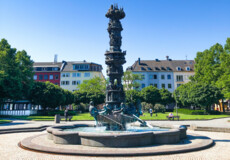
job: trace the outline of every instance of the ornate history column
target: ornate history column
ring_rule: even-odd
[[[123,89],[122,81],[121,79],[123,75],[123,67],[122,65],[126,62],[125,58],[126,52],[121,50],[120,48],[122,43],[121,39],[122,39],[121,35],[121,31],[123,30],[120,20],[124,18],[125,17],[125,13],[122,8],[119,9],[117,5],[113,6],[112,4],[111,6],[107,13],[106,12],[106,17],[110,19],[108,26],[108,31],[110,39],[110,50],[105,52],[105,57],[106,55],[105,61],[107,65],[107,71],[106,69],[107,74],[109,77],[109,85],[107,86],[106,93],[106,103],[108,107],[112,110],[119,110],[121,106],[121,104],[125,99],[125,95]]]

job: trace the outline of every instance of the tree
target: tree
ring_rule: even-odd
[[[149,103],[150,103],[154,106],[155,104],[160,102],[160,100],[161,100],[159,91],[156,87],[150,86],[146,87],[141,90],[141,96],[144,102]]]
[[[33,77],[34,73],[33,72],[33,62],[27,54],[27,52],[23,50],[24,51],[18,51],[16,55],[16,61],[18,65],[19,63],[19,68],[20,72],[19,73],[19,77],[22,85],[23,91],[22,89],[23,96],[22,94],[22,99],[27,99],[29,97],[30,91],[32,87],[34,82]]]
[[[22,96],[22,92],[21,92],[23,88],[21,83],[20,80],[20,72],[18,63],[16,61],[16,49],[11,47],[5,39],[2,39],[0,43],[0,71],[1,75],[0,79],[1,91],[1,99],[13,99],[11,100],[20,99]]]
[[[7,99],[13,100],[24,99],[28,99],[29,93],[31,88],[33,84],[33,62],[24,50],[22,51],[18,51],[14,48],[12,48],[4,38],[0,42],[0,95],[0,100],[3,101]]]
[[[207,112],[210,112],[211,110],[211,105],[217,103],[215,104],[219,103],[219,100],[223,98],[223,95],[221,94],[221,90],[215,86],[211,84],[199,83],[192,83],[191,87],[189,93],[190,91],[189,97],[190,101],[192,101],[196,106],[200,106],[206,109]]]
[[[159,103],[165,106],[165,105],[170,104],[174,102],[174,100],[172,96],[172,93],[167,90],[168,89],[163,88],[159,90],[160,95],[161,99]]]
[[[63,89],[62,88],[62,92],[65,98],[64,99],[63,103],[60,105],[68,105],[74,103],[74,94],[70,91]]]
[[[224,97],[223,96],[221,93],[221,90],[215,86],[211,84],[202,83],[194,82],[189,82],[189,83],[181,85],[182,86],[178,87],[174,93],[174,95],[176,102],[181,104],[184,106],[189,106],[193,105],[197,106],[202,107],[208,112],[210,112],[211,108],[210,108],[212,104],[217,103],[219,103],[219,100]]]
[[[48,82],[35,82],[32,88],[31,92],[30,99],[33,104],[40,105],[46,110],[48,108],[54,109],[62,104],[63,104],[66,102],[66,98],[64,94],[63,89],[58,86],[53,84],[53,83],[46,81]]]
[[[126,102],[128,105],[132,104],[136,106],[137,106],[141,98],[140,91],[135,90],[131,89],[133,90],[129,90],[125,91],[126,98]]]
[[[93,101],[95,105],[97,105],[105,102],[105,92],[106,84],[105,80],[99,77],[96,77],[89,80],[85,80],[83,83],[78,86],[78,90],[74,92],[75,100],[75,104],[86,103],[90,103],[88,102]]]
[[[136,89],[140,87],[140,83],[139,85],[138,80],[142,80],[142,79],[141,75],[137,74],[133,74],[131,71],[127,71],[125,72],[124,73],[123,80],[124,82],[123,87],[124,85],[124,90],[127,90]]]

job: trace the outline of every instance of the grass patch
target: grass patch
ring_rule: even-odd
[[[6,120],[0,119],[0,124],[6,123],[10,123],[12,121],[10,120]]]
[[[180,120],[206,120],[220,118],[230,117],[229,115],[191,115],[179,113],[177,114],[180,116]],[[165,112],[167,113],[160,113],[156,114],[158,115],[157,117],[154,113],[152,117],[151,117],[149,113],[144,113],[144,115],[140,117],[143,120],[167,120],[167,115],[168,117],[169,112]],[[173,111],[173,115],[176,115],[175,111],[174,113]]]
[[[180,116],[180,120],[207,120],[211,119],[220,118],[230,117],[230,115],[191,115],[179,113],[177,114]],[[54,116],[13,116],[9,117],[12,118],[24,120],[42,121],[54,121]],[[141,115],[140,118],[143,120],[167,120],[166,116],[168,116],[169,112],[165,112],[167,113],[159,113],[157,114],[158,116],[155,114],[153,114],[152,118],[149,113],[144,113],[142,117]],[[94,118],[88,113],[81,113],[83,114],[78,114],[72,117],[73,122],[74,121],[87,120],[94,120]],[[173,115],[176,115],[175,111],[174,113],[173,111]],[[61,119],[64,120],[64,118]]]

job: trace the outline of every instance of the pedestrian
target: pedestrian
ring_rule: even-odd
[[[152,117],[153,111],[150,107],[149,112],[151,117]]]
[[[67,121],[68,117],[68,108],[66,108],[64,112],[65,121]]]

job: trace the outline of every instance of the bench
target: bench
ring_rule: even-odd
[[[179,120],[180,116],[175,116],[171,117],[167,116],[168,120],[174,120],[176,117],[179,122]]]
[[[73,116],[68,116],[67,119],[68,121],[72,121],[71,120]],[[65,119],[65,116],[60,116],[61,119]]]

